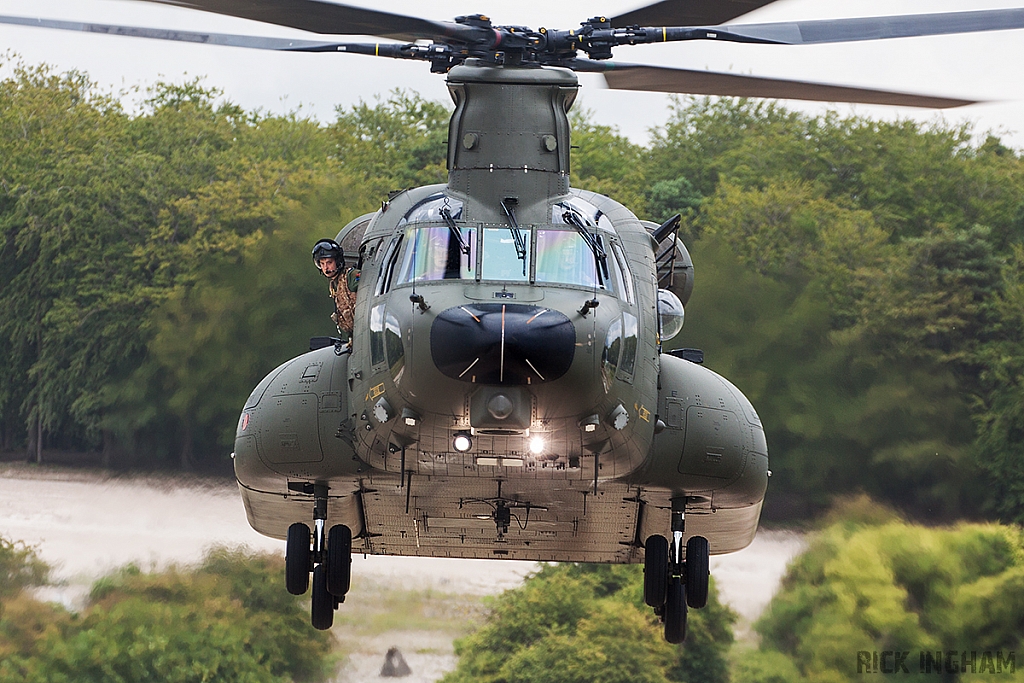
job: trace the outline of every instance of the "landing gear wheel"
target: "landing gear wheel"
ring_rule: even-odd
[[[327,584],[326,567],[322,563],[313,569],[311,609],[311,622],[313,627],[319,630],[327,630],[333,625],[335,598],[327,591]]]
[[[702,608],[707,604],[709,584],[709,545],[706,538],[699,536],[689,538],[686,545],[685,582],[686,601],[689,606],[696,609]]]
[[[644,600],[647,605],[656,608],[660,607],[665,604],[669,574],[668,559],[668,541],[664,536],[654,535],[648,537],[645,543],[644,578]]]
[[[679,577],[672,577],[668,583],[666,601],[664,609],[664,633],[666,641],[673,644],[683,643],[686,637],[687,617],[687,606],[685,596],[685,588]]]
[[[326,564],[327,568],[327,590],[334,596],[342,598],[346,595],[350,587],[351,573],[351,558],[352,536],[350,528],[344,525],[335,525],[330,530],[328,535]]]
[[[311,553],[310,544],[311,533],[309,527],[303,523],[295,523],[288,528],[286,546],[286,571],[285,581],[288,592],[294,595],[302,595],[306,593],[309,583]]]

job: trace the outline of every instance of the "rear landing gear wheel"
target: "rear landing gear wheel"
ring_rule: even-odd
[[[644,601],[649,606],[658,608],[665,604],[669,575],[668,552],[668,541],[664,536],[653,535],[648,537],[645,543],[644,578]]]
[[[687,619],[687,607],[685,595],[685,588],[679,577],[672,577],[668,582],[666,601],[664,608],[664,633],[666,641],[673,644],[683,643],[686,637]]]
[[[311,605],[311,622],[313,627],[319,630],[328,630],[333,624],[335,597],[328,592],[327,585],[326,567],[322,563],[313,570]]]
[[[294,595],[304,595],[308,589],[311,564],[311,552],[310,545],[311,535],[309,527],[303,523],[295,523],[288,528],[286,546],[286,574],[285,578],[287,591]]]
[[[685,581],[686,602],[691,607],[697,609],[703,608],[707,604],[709,585],[709,545],[706,538],[699,536],[694,536],[688,539],[686,546]]]
[[[350,528],[344,525],[334,525],[329,531],[327,544],[326,571],[327,590],[335,597],[343,599],[350,587],[351,575],[351,558],[352,536]]]

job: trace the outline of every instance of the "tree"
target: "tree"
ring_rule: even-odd
[[[1024,413],[1024,246],[1017,244],[1002,274],[1002,286],[993,304],[999,325],[996,336],[979,350],[979,360],[982,367],[979,378],[981,386],[976,414],[979,432],[977,464],[987,475],[988,508],[1008,522],[1024,523]]]
[[[646,214],[644,193],[645,181],[642,160],[642,149],[620,134],[616,128],[597,124],[591,111],[583,109],[577,109],[570,112],[571,138],[572,145],[571,154],[570,178],[572,186],[608,195],[628,207],[642,218]]]

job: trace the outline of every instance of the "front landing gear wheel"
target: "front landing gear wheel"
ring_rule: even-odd
[[[694,536],[688,539],[686,546],[685,581],[686,602],[691,607],[697,609],[703,608],[707,604],[709,585],[709,545],[706,538],[699,536]]]
[[[330,530],[328,535],[326,564],[327,570],[327,589],[332,595],[343,599],[350,587],[351,575],[351,558],[352,536],[350,528],[344,525],[334,525]]]
[[[679,577],[672,577],[668,582],[666,601],[664,608],[664,633],[666,641],[673,644],[683,643],[686,637],[687,621],[687,607],[685,595],[685,588]]]
[[[648,537],[645,543],[644,578],[644,601],[649,606],[658,608],[665,604],[669,576],[668,553],[668,541],[664,536],[653,535]]]
[[[311,622],[313,627],[319,630],[328,630],[333,624],[335,597],[328,592],[326,568],[322,563],[313,570],[311,609]]]
[[[304,595],[308,588],[311,563],[311,552],[310,545],[311,535],[309,527],[303,523],[295,523],[288,528],[286,546],[286,574],[285,578],[287,591],[294,595]]]

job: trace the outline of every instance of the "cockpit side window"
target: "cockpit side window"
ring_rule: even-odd
[[[638,319],[629,313],[624,312],[621,316],[613,320],[609,326],[602,355],[602,379],[606,393],[610,388],[613,380],[617,378],[623,381],[632,382],[634,377],[638,344]]]
[[[635,304],[635,295],[631,272],[630,271],[624,254],[620,245],[617,242],[612,244],[612,250],[614,254],[614,265],[622,285],[627,303],[631,306]]]
[[[602,381],[606,393],[610,390],[612,382],[616,376],[618,368],[622,345],[622,323],[620,318],[616,318],[610,325],[606,337],[602,357]]]
[[[635,370],[635,365],[638,342],[638,319],[629,313],[624,312],[622,316],[623,318],[623,345],[621,361],[619,365],[619,369],[620,377],[628,381],[632,380]]]
[[[406,239],[399,269],[398,283],[452,279],[475,279],[476,248],[475,229],[463,226],[460,230],[463,241],[469,249],[469,254],[464,253],[457,235],[447,225],[415,228],[409,229]]]
[[[397,258],[403,241],[403,236],[400,232],[391,242],[382,260],[382,264],[379,272],[375,289],[375,295],[379,296],[390,290],[392,284],[395,266],[397,262]]]

